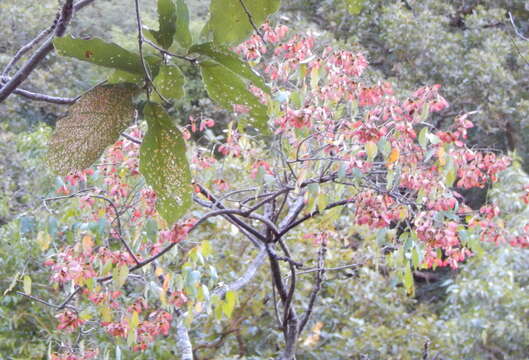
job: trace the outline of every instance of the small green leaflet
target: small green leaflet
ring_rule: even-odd
[[[347,7],[348,12],[352,15],[359,15],[363,9],[364,3],[365,0],[345,0]]]
[[[245,82],[234,72],[222,65],[211,61],[205,61],[200,63],[201,72],[204,83],[209,96],[222,107],[229,111],[233,111],[233,105],[237,104],[249,107],[249,114],[251,125],[258,129],[263,133],[267,133],[269,130],[267,125],[268,119],[266,106],[260,102],[258,98],[249,91]]]
[[[236,302],[237,295],[236,292],[232,291],[227,291],[225,301],[223,305],[222,304],[222,309],[225,315],[229,318],[230,318],[233,312]]]
[[[131,52],[113,43],[109,43],[97,38],[87,40],[81,39],[76,39],[70,36],[58,37],[53,40],[57,53],[62,56],[74,57],[80,60],[85,61],[101,66],[122,70],[128,72],[143,74],[144,70],[139,55]]]
[[[23,289],[25,294],[30,295],[31,295],[32,289],[32,280],[30,276],[28,275],[24,275],[23,280]]]
[[[159,105],[149,102],[144,109],[144,115],[148,125],[148,130],[143,140],[140,152],[140,171],[146,179],[147,184],[151,186],[156,193],[157,197],[156,207],[161,216],[170,224],[176,222],[192,204],[191,193],[191,175],[185,152],[185,143],[181,133],[172,123],[166,111]]]
[[[211,0],[210,11],[210,19],[206,26],[209,31],[213,33],[214,43],[219,44],[236,45],[246,39],[254,30],[250,19],[250,15],[254,26],[258,27],[266,20],[268,16],[276,12],[279,8],[280,4],[280,0]]]
[[[452,158],[449,157],[444,168],[444,184],[448,187],[452,187],[454,183],[457,178],[457,166],[455,162]]]
[[[56,128],[50,140],[48,157],[50,166],[58,173],[62,175],[88,168],[98,159],[106,148],[116,142],[120,135],[129,125],[133,118],[134,110],[132,98],[138,88],[132,86],[118,85],[98,86],[85,94],[74,104],[68,109],[68,115],[57,122]]]
[[[425,150],[427,146],[428,139],[427,134],[428,136],[428,129],[427,127],[423,127],[419,133],[418,140],[419,143],[421,147]]]
[[[158,0],[157,5],[158,14],[159,18],[159,31],[150,30],[157,43],[161,46],[166,49],[170,48],[173,42],[174,36],[176,32],[177,10],[173,0]]]
[[[174,65],[161,65],[159,72],[155,79],[154,78],[153,84],[158,91],[163,97],[168,98],[178,99],[185,95],[183,86],[185,81],[184,76],[179,67]],[[153,99],[158,100],[155,102],[161,102],[157,93],[155,91],[153,94]]]
[[[207,56],[212,60],[229,69],[240,77],[258,87],[266,93],[270,95],[270,90],[261,77],[245,62],[241,60],[237,54],[233,52],[227,47],[214,44],[210,42],[193,46],[189,49],[189,53],[196,53]]]
[[[181,47],[187,49],[192,45],[192,39],[191,34],[189,30],[189,13],[188,8],[184,1],[185,0],[176,0],[177,12],[176,27],[175,40],[179,43]]]
[[[409,263],[407,261],[405,264],[405,268],[403,276],[403,282],[404,286],[407,291],[408,294],[412,295],[414,292],[414,284],[412,271]]]
[[[365,144],[365,146],[367,157],[367,161],[372,162],[375,158],[378,152],[378,149],[377,144],[372,141],[370,141]]]

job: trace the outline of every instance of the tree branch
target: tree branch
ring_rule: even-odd
[[[244,0],[239,0],[240,3],[245,13],[246,14],[251,25],[254,30],[264,43],[266,43],[266,42],[262,34],[256,25],[253,19],[253,17],[249,10],[246,6],[244,2]]]
[[[0,88],[0,103],[4,101],[23,81],[25,81],[30,74],[49,53],[54,50],[53,41],[54,37],[58,37],[63,36],[67,25],[73,15],[73,10],[77,11],[92,3],[95,0],[81,0],[72,6],[73,0],[67,0],[61,11],[60,17],[57,21],[57,25],[55,27],[55,31],[36,51],[33,55],[16,73],[11,79]],[[42,33],[37,36],[37,40],[26,45],[28,49],[24,49],[19,58],[33,46],[40,41],[40,36],[45,37]],[[13,65],[16,61],[11,66]]]
[[[309,303],[307,309],[299,327],[299,333],[301,334],[309,319],[313,311],[314,304],[318,294],[321,288],[321,286],[325,272],[324,264],[326,252],[327,251],[325,242],[323,242],[319,250],[318,255],[318,270],[316,276],[316,282],[310,296]]]
[[[513,17],[511,12],[508,12],[509,18],[515,32],[517,36],[521,38],[522,40],[529,41],[529,38],[523,35],[516,25]]]
[[[193,360],[193,350],[186,326],[184,324],[181,320],[177,326],[177,346],[181,354],[181,360]]]

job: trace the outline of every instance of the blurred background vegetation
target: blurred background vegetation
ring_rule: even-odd
[[[472,146],[514,152],[516,160],[494,187],[483,194],[500,202],[506,226],[513,230],[529,216],[529,207],[521,199],[529,180],[524,170],[529,168],[529,43],[516,35],[508,15],[510,11],[520,32],[529,36],[529,8],[525,0],[406,0],[364,0],[359,14],[348,13],[346,0],[287,0],[274,19],[300,31],[313,30],[329,44],[364,51],[373,67],[370,76],[375,80],[389,80],[404,94],[426,84],[440,83],[451,106],[432,120],[441,128],[460,113],[477,111],[471,118],[478,123],[470,134]],[[298,359],[418,359],[426,353],[430,359],[520,359],[529,357],[529,251],[502,246],[485,246],[483,253],[470,259],[456,272],[442,270],[414,273],[417,289],[415,297],[408,296],[389,267],[378,259],[380,252],[372,235],[348,228],[338,235],[329,259],[330,265],[356,261],[364,266],[328,274],[313,320],[300,348]],[[30,101],[14,95],[0,105],[0,333],[0,357],[10,359],[45,359],[56,336],[54,314],[46,307],[5,292],[24,269],[33,268],[33,281],[52,298],[55,290],[46,285],[48,274],[38,272],[51,238],[64,235],[77,226],[78,203],[68,203],[57,216],[43,208],[42,199],[53,195],[61,180],[50,173],[45,165],[45,149],[51,126],[66,112],[64,107]],[[228,321],[207,320],[191,329],[199,359],[268,359],[281,335],[273,330],[274,314],[262,300],[269,291],[270,283],[263,277],[250,287],[240,303],[236,318]],[[0,69],[6,64],[17,49],[50,24],[58,5],[57,0],[2,0],[0,4],[3,34],[0,38]],[[100,0],[75,17],[71,32],[78,36],[96,36],[116,41],[126,46],[135,47],[133,6],[129,0]],[[75,96],[105,78],[106,74],[95,68],[51,54],[23,85],[26,89],[58,96]],[[226,122],[226,114],[212,106],[199,82],[188,81],[186,98],[176,104],[172,110],[175,119],[184,125],[190,115],[210,117],[217,121],[220,130]],[[251,258],[239,242],[226,240],[217,250],[224,276],[236,276],[241,259]],[[174,340],[169,338],[144,355],[125,353],[122,358],[173,359]],[[196,30],[206,19],[207,1],[188,1]],[[198,237],[208,238],[224,231],[231,236],[223,224],[209,224]],[[143,1],[147,22],[154,22],[154,0]],[[229,333],[230,327],[238,321],[239,333]],[[241,345],[236,334],[244,334],[245,344]],[[301,289],[301,296],[309,297],[308,289]],[[315,222],[309,225],[316,230],[321,224]],[[301,243],[298,252],[309,251]],[[227,165],[237,170],[236,162]],[[194,69],[187,70],[191,77]]]

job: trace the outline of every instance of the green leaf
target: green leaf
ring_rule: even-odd
[[[364,3],[365,0],[345,0],[347,7],[348,12],[352,15],[359,15],[363,9]]]
[[[97,38],[87,40],[81,39],[76,39],[70,36],[58,37],[53,40],[54,45],[58,55],[72,57],[98,65],[121,70],[133,73],[138,73],[143,74],[144,70],[139,55],[131,52],[113,43],[109,43]]]
[[[130,346],[134,345],[136,343],[137,339],[137,333],[134,329],[134,331],[128,331],[127,340],[127,345]]]
[[[49,143],[49,162],[51,167],[60,174],[65,175],[71,172],[85,169],[92,165],[101,155],[106,147],[115,143],[123,131],[128,127],[134,116],[134,107],[131,99],[138,88],[131,86],[112,85],[97,87],[85,94],[74,104],[69,108],[67,116],[59,120]]]
[[[177,11],[176,28],[175,38],[178,43],[185,49],[189,48],[192,44],[192,39],[191,34],[189,30],[189,13],[188,8],[184,0],[176,0]]]
[[[230,50],[229,48],[221,45],[216,46],[216,45],[210,42],[193,46],[189,50],[190,53],[196,53],[207,56],[221,65],[227,68],[242,78],[250,82],[254,85],[258,87],[266,93],[270,95],[270,90],[266,85],[264,81],[246,62],[242,61],[238,55]]]
[[[378,152],[378,149],[377,144],[372,141],[370,141],[365,144],[365,146],[367,157],[367,161],[369,161],[369,162],[373,161],[376,156]]]
[[[279,8],[280,4],[280,0],[211,0],[210,11],[210,20],[206,25],[209,31],[213,33],[214,42],[218,44],[225,44],[234,45],[239,43],[246,39],[254,30],[253,25],[259,27],[266,19],[270,15],[276,12]]]
[[[195,270],[193,270],[188,273],[186,277],[186,287],[191,288],[193,288],[197,286],[197,285],[200,281],[201,275],[199,271]]]
[[[201,247],[202,255],[207,258],[208,257],[214,253],[213,247],[211,245],[210,241],[206,241],[208,240],[202,242]]]
[[[121,266],[115,267],[113,272],[114,288],[115,290],[119,290],[126,282],[129,274],[129,270],[127,265],[126,264],[122,264]]]
[[[403,282],[404,286],[408,293],[409,294],[413,294],[414,290],[414,284],[413,277],[410,265],[407,262],[405,265],[405,270],[403,278]]]
[[[30,276],[28,275],[24,275],[23,280],[23,289],[25,294],[30,295],[31,295],[32,287],[32,280]]]
[[[159,45],[166,49],[167,49],[172,45],[175,33],[176,33],[177,14],[177,10],[175,5],[172,0],[158,0],[157,5],[158,14],[159,18],[159,30],[155,31],[151,30],[151,32],[154,37]]]
[[[418,268],[420,264],[418,263],[420,262],[419,258],[419,254],[416,247],[415,246],[412,250],[412,257],[411,255],[412,263],[413,267]]]
[[[391,145],[385,138],[381,138],[378,143],[377,147],[381,153],[384,157],[386,160],[392,150]]]
[[[423,149],[426,149],[427,144],[428,140],[427,136],[428,134],[428,129],[429,128],[425,127],[424,128],[423,127],[419,133],[418,140],[418,141],[420,145]]]
[[[144,80],[144,76],[142,74],[136,73],[132,73],[120,70],[115,70],[109,77],[107,80],[107,84],[130,83],[134,84],[138,84],[142,82]]]
[[[134,311],[130,319],[128,324],[129,326],[129,330],[134,331],[136,330],[138,325],[139,325],[139,316],[137,312],[135,311]]]
[[[222,309],[225,315],[229,318],[230,318],[233,312],[235,306],[236,300],[236,293],[233,291],[227,291],[226,295],[225,302],[222,307]]]
[[[161,216],[171,225],[182,216],[192,203],[191,194],[191,175],[185,152],[185,143],[181,133],[172,123],[167,113],[160,105],[149,103],[144,107],[144,115],[148,123],[148,130],[143,140],[140,152],[140,171],[156,193],[157,197],[156,207]]]
[[[153,84],[163,97],[177,99],[182,97],[185,93],[183,88],[185,80],[184,76],[179,67],[174,65],[161,65],[159,72],[155,79],[154,78]],[[154,92],[152,97],[156,100],[161,100],[156,92]]]
[[[453,167],[451,167],[447,173],[445,179],[445,185],[448,187],[452,187],[455,181],[457,176],[456,173],[456,169]]]
[[[238,104],[247,106],[249,109],[250,124],[265,133],[269,131],[267,124],[268,119],[267,112],[267,107],[260,102],[248,89],[244,81],[232,71],[225,67],[217,63],[210,61],[205,61],[200,64],[202,77],[206,87],[209,96],[222,107],[229,111],[233,111],[233,105]]]

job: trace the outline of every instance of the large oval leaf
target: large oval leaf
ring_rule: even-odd
[[[250,125],[258,129],[263,133],[268,132],[268,124],[267,107],[260,102],[248,89],[247,85],[239,76],[229,69],[215,62],[209,61],[205,61],[200,64],[202,77],[209,96],[216,102],[227,110],[233,111],[233,105],[245,105],[249,110]]]
[[[157,197],[156,207],[161,216],[170,224],[176,222],[190,206],[192,202],[191,176],[185,152],[185,143],[179,130],[174,126],[165,110],[159,104],[149,103],[144,107],[144,115],[148,123],[148,130],[143,140],[140,152],[140,171],[156,193]]]
[[[153,84],[157,90],[163,97],[176,99],[181,98],[184,94],[184,85],[185,79],[183,74],[179,67],[175,65],[161,65],[159,72],[155,79],[154,78]],[[162,101],[156,93],[153,93],[153,99],[156,98],[157,102]]]
[[[223,44],[234,45],[239,43],[246,39],[254,30],[250,18],[255,26],[259,27],[266,19],[270,15],[276,12],[279,8],[280,4],[280,0],[211,0],[210,11],[210,19],[206,26],[213,34],[213,39],[216,44]]]
[[[188,8],[184,1],[185,0],[176,0],[177,11],[176,30],[175,38],[182,48],[187,49],[192,45],[192,37],[189,28],[189,13]]]
[[[151,32],[155,38],[157,43],[165,49],[169,49],[173,42],[173,39],[176,31],[177,11],[176,7],[172,0],[158,0],[157,5],[158,12],[159,18],[159,31],[151,31]]]
[[[143,74],[144,70],[139,55],[131,52],[113,43],[109,43],[97,38],[85,40],[83,39],[76,39],[70,36],[58,37],[53,40],[54,45],[58,55],[72,57],[98,65],[130,72]]]
[[[190,53],[196,53],[208,56],[209,58],[222,65],[241,77],[249,81],[254,85],[260,88],[266,93],[270,93],[269,89],[262,78],[245,62],[240,59],[238,55],[233,52],[227,47],[220,45],[215,45],[210,42],[192,46],[189,50]]]
[[[128,126],[133,118],[135,110],[131,99],[137,88],[133,86],[115,85],[97,87],[86,93],[74,104],[68,109],[68,115],[58,121],[56,127],[49,144],[49,162],[52,168],[60,174],[65,175],[71,172],[82,170],[89,167],[99,158],[106,147],[114,143]]]

